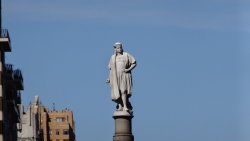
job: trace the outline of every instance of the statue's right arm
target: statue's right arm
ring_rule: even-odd
[[[111,61],[112,57],[113,56],[111,56],[108,66],[109,72],[110,73],[111,73],[111,63],[112,59]],[[107,80],[106,79],[106,83],[109,83],[110,85],[110,75],[109,73],[109,76]]]

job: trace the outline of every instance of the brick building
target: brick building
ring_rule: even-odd
[[[48,126],[49,134],[50,138],[48,138],[52,141],[75,141],[74,126],[73,114],[72,111],[68,110],[63,110],[59,111],[49,111],[48,114],[49,120]]]
[[[21,117],[22,123],[22,129],[19,133],[19,141],[75,141],[75,127],[74,123],[73,112],[67,109],[58,111],[56,110],[50,110],[44,106],[40,104],[39,103],[38,97],[36,96],[34,103],[29,106],[26,112],[23,112],[22,119]]]

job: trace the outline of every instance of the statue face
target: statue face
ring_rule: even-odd
[[[123,51],[122,47],[119,45],[118,44],[115,48],[115,52],[118,53],[122,53]]]

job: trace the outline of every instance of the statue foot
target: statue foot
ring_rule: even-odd
[[[123,111],[128,111],[129,109],[125,107],[124,109],[123,107]]]

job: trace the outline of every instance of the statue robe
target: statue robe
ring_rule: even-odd
[[[131,71],[127,72],[124,72],[124,70],[117,70],[117,58],[116,54],[115,54],[111,56],[109,63],[110,74],[109,77],[111,89],[111,97],[113,101],[117,101],[121,96],[121,92],[122,92],[126,93],[129,98],[132,94],[132,78]],[[119,56],[120,60],[121,58],[123,63],[125,69],[131,68],[130,67],[131,65],[136,63],[136,61],[133,56],[128,53],[124,52],[123,52],[122,56]]]

